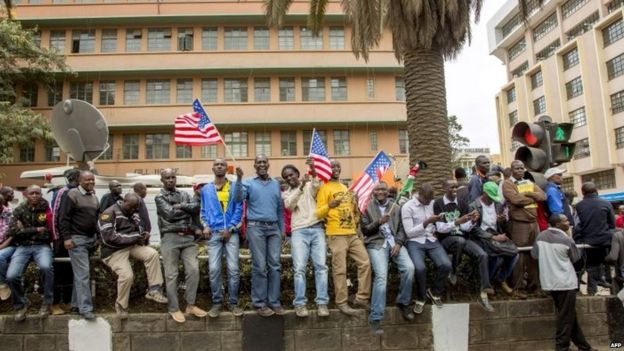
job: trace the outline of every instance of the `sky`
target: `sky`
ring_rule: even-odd
[[[472,25],[472,40],[470,45],[465,46],[456,59],[445,64],[448,115],[456,115],[463,127],[462,134],[470,139],[470,147],[489,147],[493,154],[499,153],[499,140],[497,128],[495,101],[494,96],[506,82],[506,70],[502,62],[496,57],[489,55],[486,24],[500,7],[503,2],[490,0],[484,2],[479,23]]]

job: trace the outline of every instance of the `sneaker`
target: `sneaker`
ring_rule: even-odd
[[[457,275],[453,273],[450,273],[448,277],[449,282],[453,285],[456,285],[457,283]]]
[[[433,294],[431,290],[432,289],[427,289],[427,296],[432,302],[434,304],[439,308],[443,306],[443,304],[441,298],[438,296]]]
[[[170,312],[169,313],[173,320],[177,322],[178,323],[184,323],[186,320],[184,315],[180,310],[176,310],[178,311]]]
[[[208,316],[212,318],[217,318],[219,315],[222,309],[222,305],[220,304],[213,304],[211,308],[208,312]]]
[[[127,309],[125,309],[120,305],[117,302],[115,305],[115,309],[118,317],[122,320],[124,320],[128,318],[128,313]]]
[[[54,315],[62,315],[66,313],[66,312],[59,304],[55,304],[51,306],[51,314]]]
[[[421,314],[424,310],[425,303],[424,301],[420,301],[416,300],[415,303],[413,310],[414,313],[417,314]]]
[[[295,312],[298,317],[308,317],[309,313],[308,310],[305,305],[297,305],[299,306],[295,306]]]
[[[354,316],[358,314],[357,310],[356,310],[352,308],[346,303],[342,304],[339,304],[335,306],[344,314],[350,316]]]
[[[281,316],[285,314],[285,309],[280,305],[276,305],[278,306],[272,306],[271,309],[273,310],[275,314]]]
[[[48,317],[50,314],[50,305],[45,303],[41,305],[39,312],[39,316],[43,318]]]
[[[158,303],[160,303],[164,304],[168,303],[168,299],[162,294],[160,290],[156,289],[152,289],[154,290],[149,290],[145,296],[146,299],[154,301]]]
[[[5,300],[9,299],[11,295],[11,291],[9,287],[6,283],[2,283],[4,284],[0,284],[0,299],[4,301]]]
[[[485,311],[490,312],[494,312],[495,310],[492,305],[491,305],[487,296],[487,294],[483,293],[482,293],[480,297],[479,296],[478,301],[480,305]]]
[[[319,304],[317,307],[317,315],[320,317],[326,317],[330,315],[330,313],[326,304]]]
[[[266,306],[262,306],[257,308],[256,309],[257,314],[263,317],[267,317],[271,316],[275,314],[274,310]]]
[[[233,315],[239,317],[243,315],[244,313],[244,311],[240,306],[236,305],[231,305],[230,304],[229,309]]]
[[[194,305],[187,305],[185,312],[185,314],[190,314],[198,318],[203,318],[207,316],[208,314],[207,312],[200,308]]]
[[[513,294],[513,290],[505,281],[501,283],[501,288],[505,294],[511,295]]]
[[[384,332],[382,328],[381,329],[380,321],[378,320],[374,320],[369,322],[370,328],[373,335],[380,335],[384,334]]]
[[[25,321],[28,308],[29,307],[28,304],[25,304],[21,309],[17,310],[17,311],[14,318],[16,322],[20,322]]]
[[[367,301],[363,301],[356,299],[354,299],[353,304],[355,307],[359,307],[368,311],[370,311],[370,305]]]
[[[81,313],[82,316],[85,320],[90,321],[94,321],[96,318],[95,314],[91,311],[86,311],[88,312]]]
[[[408,321],[412,321],[415,319],[415,315],[408,305],[398,304],[397,303],[397,307],[401,313],[402,316],[404,320]]]

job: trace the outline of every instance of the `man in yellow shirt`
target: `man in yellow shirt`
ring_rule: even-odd
[[[336,160],[331,160],[332,174],[330,181],[320,187],[317,196],[317,208],[316,212],[317,218],[326,220],[326,227],[327,243],[332,255],[332,274],[335,290],[335,302],[340,311],[348,315],[355,315],[356,311],[348,305],[347,273],[347,256],[354,260],[358,271],[358,290],[354,301],[354,305],[368,309],[368,302],[371,291],[371,270],[369,258],[362,240],[357,234],[357,211],[353,197],[345,185],[339,182],[341,170],[341,164]]]

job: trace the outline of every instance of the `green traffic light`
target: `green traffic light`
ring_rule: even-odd
[[[558,126],[555,132],[555,141],[566,141],[566,133],[563,127]],[[566,149],[567,151],[567,148]]]

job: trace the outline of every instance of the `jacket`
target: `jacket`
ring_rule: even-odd
[[[535,200],[519,192],[518,187],[514,182],[513,177],[504,181],[502,186],[503,194],[509,209],[509,217],[510,221],[515,221],[533,223],[537,221],[537,205]],[[537,186],[538,185],[533,184],[533,192],[537,192],[539,195],[537,201],[546,201],[546,196],[542,189]]]
[[[475,211],[475,210],[479,213],[479,217],[475,225],[470,233],[472,237],[486,239],[492,239],[493,234],[489,232],[482,229],[481,227],[483,215],[483,206],[479,198],[472,202],[469,207],[469,212]],[[499,233],[508,233],[506,220],[502,222],[500,221],[497,222],[497,227],[496,231]],[[496,202],[494,203],[496,214],[500,215],[504,213],[504,209],[502,204]]]
[[[155,197],[155,201],[157,210],[159,230],[162,234],[171,233],[179,233],[192,234],[193,224],[193,216],[198,214],[199,210],[199,203],[187,193],[176,189],[169,191],[163,188],[160,193]],[[176,209],[172,206],[176,204],[181,204],[182,208]]]
[[[624,279],[624,231],[619,230],[614,233],[612,239],[610,253],[606,256],[605,261],[606,263],[615,265],[616,269],[616,275]]]
[[[97,221],[99,213],[99,200],[93,192],[87,193],[81,186],[71,189],[61,198],[58,222],[58,229],[63,240],[68,240],[74,235],[81,235],[89,237],[93,237],[97,235]]]
[[[240,182],[230,182],[229,196],[225,213],[217,196],[217,191],[214,183],[209,183],[203,186],[201,190],[201,223],[206,227],[210,229],[212,233],[217,233],[226,229],[232,230],[234,229],[238,230],[241,224],[243,209],[243,204],[239,201],[235,201],[235,197],[236,187],[241,186]]]
[[[99,217],[98,225],[103,246],[102,249],[102,257],[108,256],[113,252],[120,249],[142,243],[142,239],[141,232],[143,231],[141,227],[141,220],[138,211],[131,214],[125,213],[119,204],[115,204],[105,210]]]
[[[13,216],[10,222],[8,236],[13,238],[12,245],[20,246],[44,244],[49,244],[52,240],[52,213],[47,200],[41,199],[39,203],[32,207],[25,201],[13,210]],[[42,232],[38,232],[36,227],[43,227],[46,229]]]
[[[597,246],[610,246],[611,240],[615,227],[615,215],[611,204],[606,200],[599,198],[597,194],[590,194],[584,196],[583,200],[576,205],[576,209],[579,222],[574,231],[574,241]]]
[[[380,225],[379,220],[382,216],[379,207],[379,202],[375,199],[370,200],[366,210],[362,215],[360,219],[360,228],[364,236],[364,242],[366,247],[371,247],[377,249],[381,248],[385,241],[385,237],[380,231]],[[395,240],[396,244],[403,246],[407,238],[402,223],[400,206],[396,206],[390,215],[390,219],[388,223]],[[389,211],[392,207],[393,200],[388,198],[388,203],[386,211]]]

